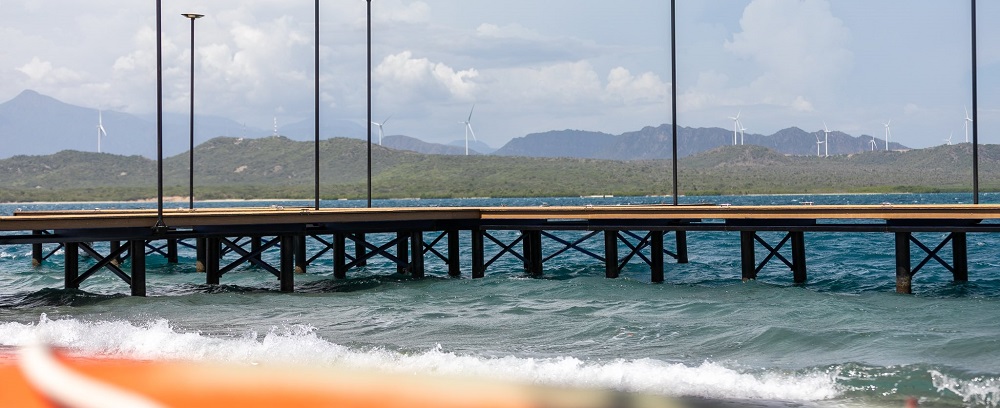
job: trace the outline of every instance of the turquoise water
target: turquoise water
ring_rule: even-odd
[[[245,265],[225,275],[220,286],[204,285],[205,275],[194,272],[194,252],[182,249],[179,265],[149,256],[148,298],[129,298],[127,286],[107,271],[95,275],[77,291],[62,290],[62,256],[55,256],[38,268],[31,267],[29,246],[0,246],[0,346],[18,346],[36,337],[87,354],[221,361],[238,364],[275,362],[493,378],[550,385],[607,388],[675,396],[691,396],[765,406],[901,406],[907,397],[917,397],[923,406],[999,406],[1000,390],[1000,234],[969,234],[969,283],[954,283],[945,267],[930,263],[914,278],[913,295],[895,295],[893,235],[875,233],[806,233],[809,283],[794,286],[790,271],[779,262],[768,265],[754,282],[741,283],[738,232],[690,232],[689,237],[690,264],[668,263],[663,284],[650,284],[648,266],[635,258],[617,279],[605,279],[602,263],[572,250],[547,262],[541,279],[525,276],[521,262],[507,255],[489,268],[485,279],[455,278],[449,278],[444,263],[428,255],[427,278],[419,280],[395,273],[395,266],[376,258],[365,268],[351,270],[345,280],[333,279],[330,256],[320,257],[304,275],[296,275],[296,294],[278,293],[278,283],[268,272]],[[872,195],[681,197],[685,203],[784,204],[968,203],[972,195],[931,194],[927,195]],[[454,206],[622,204],[660,203],[669,197],[425,200],[376,201],[375,206]],[[0,213],[38,209],[135,208],[149,203],[0,204]],[[202,206],[312,205],[308,202],[198,203]],[[917,237],[935,246],[945,235],[930,232]],[[358,201],[330,201],[323,206],[364,206]],[[603,254],[600,236],[585,244]],[[981,202],[997,202],[997,195],[984,195]],[[546,255],[560,247],[546,241]],[[495,234],[510,241],[517,232]],[[579,232],[564,232],[567,239],[583,235]]]

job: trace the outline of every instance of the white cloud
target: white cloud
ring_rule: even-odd
[[[800,95],[795,98],[792,102],[790,106],[793,110],[801,112],[811,112],[815,110],[813,104]]]
[[[443,63],[433,62],[426,58],[414,58],[411,51],[404,51],[399,53],[387,56],[382,61],[374,70],[374,77],[379,83],[379,92],[381,96],[402,103],[417,101],[451,100],[470,101],[474,100],[479,87],[476,80],[480,73],[475,69],[457,70]]]
[[[541,103],[549,109],[563,109],[574,106],[588,106],[603,98],[603,86],[599,76],[589,62],[579,61],[552,64],[540,67],[518,67],[488,72],[491,78],[491,96],[496,97],[503,101],[516,104]]]
[[[510,24],[502,26],[489,23],[484,23],[476,28],[476,34],[481,37],[488,38],[499,38],[530,39],[537,40],[543,38],[538,32],[517,24]]]
[[[745,8],[740,24],[742,31],[733,35],[732,40],[724,42],[725,49],[744,60],[752,62],[761,73],[748,86],[746,98],[754,98],[756,102],[785,106],[798,110],[803,109],[812,97],[835,88],[836,84],[852,65],[853,55],[848,46],[850,32],[841,20],[832,15],[828,0],[755,0]]]
[[[21,72],[28,76],[31,82],[38,84],[53,85],[58,85],[76,82],[82,79],[82,75],[64,67],[53,67],[49,61],[42,61],[36,56],[29,62],[17,69]]]
[[[638,103],[664,103],[669,93],[669,85],[665,83],[654,73],[648,72],[634,77],[627,68],[617,67],[610,71],[606,88],[607,96],[616,101],[621,101],[627,105]]]
[[[732,105],[736,103],[731,96],[732,92],[728,89],[729,83],[729,78],[726,74],[713,70],[709,70],[699,74],[694,86],[683,92],[678,95],[678,109],[688,111],[705,109],[720,105]]]

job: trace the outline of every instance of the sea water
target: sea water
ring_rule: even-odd
[[[318,259],[295,278],[295,293],[279,293],[277,280],[265,270],[245,265],[222,276],[222,285],[205,285],[205,275],[194,271],[194,252],[182,247],[178,264],[168,264],[160,256],[148,256],[148,298],[129,297],[127,286],[107,270],[94,275],[77,290],[64,290],[62,257],[58,252],[39,267],[31,267],[31,246],[0,246],[0,347],[16,347],[38,338],[82,354],[220,362],[239,365],[278,363],[380,370],[395,373],[461,376],[548,385],[619,390],[759,406],[902,406],[907,398],[916,398],[924,406],[1000,406],[1000,234],[969,234],[969,282],[955,283],[946,268],[932,261],[914,277],[914,295],[896,295],[892,233],[806,233],[808,284],[794,285],[788,267],[773,261],[751,283],[740,280],[739,232],[689,232],[690,264],[667,263],[664,284],[650,283],[649,268],[638,257],[629,262],[618,279],[605,279],[603,263],[573,250],[545,262],[542,278],[525,275],[522,262],[508,255],[491,264],[484,279],[470,279],[466,263],[461,278],[448,278],[446,264],[428,254],[424,280],[399,274],[389,261],[374,257],[366,267],[349,271],[347,279],[334,279],[329,255]],[[680,202],[734,205],[970,203],[972,194],[680,197]],[[663,197],[593,197],[589,198],[427,200],[379,200],[374,206],[619,205],[671,202]],[[147,208],[156,204],[118,203],[0,204],[0,213],[46,209]],[[263,201],[253,202],[200,203],[196,206],[311,206],[311,202]],[[934,246],[947,234],[923,232],[916,237]],[[323,201],[323,207],[366,205],[359,201]],[[603,241],[597,237],[581,245],[602,254]],[[498,238],[511,242],[518,232],[495,232]],[[545,239],[546,255],[562,247]],[[583,232],[559,232],[567,240],[581,237]],[[981,202],[997,202],[998,196],[986,194]],[[466,246],[461,260],[467,263],[472,250]],[[950,261],[950,246],[941,255]],[[275,264],[276,253],[264,257]]]

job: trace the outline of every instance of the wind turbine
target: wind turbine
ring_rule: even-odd
[[[890,130],[891,118],[888,122],[884,123],[883,124],[885,128],[885,133],[886,151],[889,151],[889,147],[891,134]]]
[[[815,135],[817,143],[817,157],[822,157],[820,150],[822,145],[825,143],[821,140],[820,139],[818,135]]]
[[[947,143],[947,145],[952,145],[952,141],[953,133],[952,131],[949,135],[950,136],[946,139],[944,139]]]
[[[748,130],[744,127],[743,126],[741,122],[740,125],[740,145],[744,145],[744,134],[745,130]]]
[[[824,130],[825,138],[824,136],[825,152],[825,157],[829,157],[829,144],[828,137],[830,133],[828,129],[827,125],[824,120]]]
[[[107,137],[107,133],[103,125],[102,116],[102,112],[103,111],[99,110],[99,121],[97,127],[97,133],[98,145],[97,152],[100,153],[102,152],[101,143],[102,145],[102,138]]]
[[[465,125],[465,154],[467,155],[469,154],[468,141],[469,134],[471,133],[474,140],[478,141],[474,133],[471,123],[471,118],[475,107],[474,103],[466,121],[458,122]]]
[[[382,145],[383,133],[383,128],[384,124],[388,122],[392,115],[388,117],[380,123],[374,122],[374,121],[370,123],[378,127],[379,144],[380,146]]]
[[[966,114],[964,123],[965,127],[965,142],[967,143],[969,142],[969,138],[968,134],[969,124],[973,121],[969,116],[968,110],[966,106],[965,109],[965,114]]]
[[[739,120],[739,118],[741,114],[741,110],[739,110],[737,115],[734,117],[730,117],[728,118],[734,121],[734,126],[733,145],[737,145],[737,133],[738,133],[741,126],[741,124]]]
[[[874,136],[872,136],[872,138],[870,142],[871,148],[871,150],[874,152],[876,150],[877,144]]]

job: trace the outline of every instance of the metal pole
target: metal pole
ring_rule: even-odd
[[[368,190],[367,195],[367,207],[372,208],[372,115],[372,110],[371,61],[371,0],[367,0],[367,72],[367,98],[368,102],[367,113],[368,133],[367,142],[367,186]]]
[[[974,192],[973,203],[978,205],[979,201],[979,172],[978,129],[978,104],[977,81],[977,45],[976,0],[971,0],[971,19],[972,73],[972,93],[973,99],[972,103],[973,117],[973,147],[973,188]]]
[[[163,217],[163,132],[162,119],[163,115],[162,90],[162,41],[161,18],[161,0],[156,0],[156,54],[157,76],[157,191],[157,220],[153,228],[155,232],[165,232],[166,226]]]
[[[314,137],[314,168],[315,172],[314,177],[315,209],[320,210],[320,171],[319,167],[320,147],[320,0],[316,0],[314,13],[315,23],[315,30],[314,71],[315,80],[314,89],[315,94],[314,99],[314,128],[315,132]]]
[[[672,159],[673,191],[673,205],[678,205],[678,145],[677,108],[677,89],[676,60],[676,33],[675,0],[671,0],[671,93],[672,100],[671,104],[672,118]]]
[[[194,194],[193,190],[194,174],[193,167],[194,169],[194,88],[195,64],[194,60],[195,56],[195,44],[194,40],[195,34],[195,17],[191,17],[191,54],[190,77],[190,100],[189,135],[189,209],[194,209]]]
[[[192,13],[181,14],[191,20],[191,51],[190,74],[190,109],[189,134],[190,138],[189,142],[189,209],[194,209],[194,191],[193,187],[194,179],[194,104],[195,68],[195,20],[204,16],[203,15]]]

